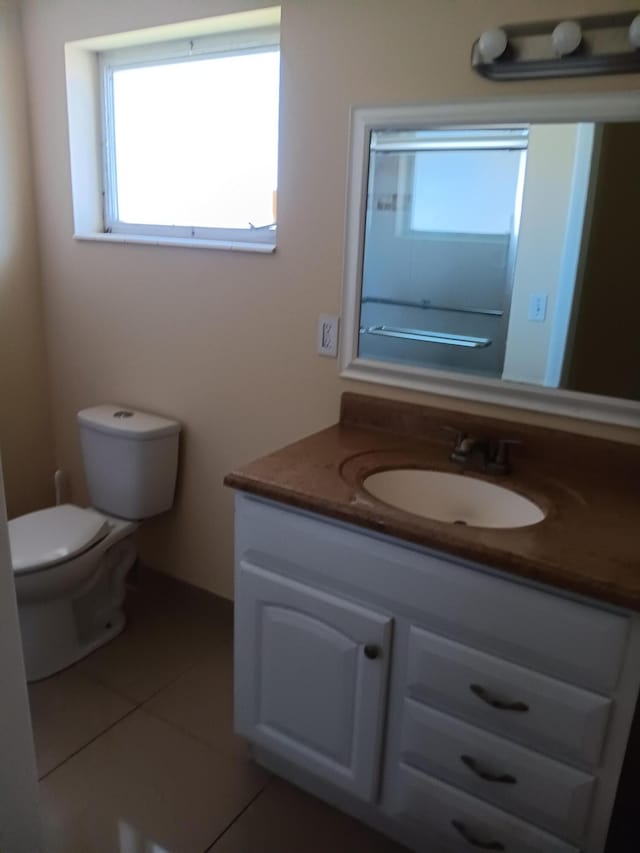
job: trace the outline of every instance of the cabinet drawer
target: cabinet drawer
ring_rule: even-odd
[[[412,827],[418,837],[424,838],[423,850],[441,853],[468,853],[474,849],[494,850],[509,853],[578,853],[579,849],[521,820],[412,768],[400,764],[390,809],[395,819]]]
[[[409,696],[453,713],[469,721],[550,754],[589,767],[597,766],[601,752],[611,707],[609,699],[566,684],[443,638],[413,626],[410,630],[406,692]],[[490,703],[495,700],[507,706],[514,704],[527,710],[509,710]]]
[[[401,747],[402,761],[519,815],[572,841],[579,842],[583,836],[595,782],[594,777],[427,707],[406,699],[403,715]]]
[[[628,618],[590,606],[410,548],[311,517],[239,497],[237,520],[237,552],[283,573],[293,573],[302,580],[321,578],[323,583],[345,585],[367,590],[369,599],[410,614],[437,633],[596,692],[609,693],[616,687],[628,637]]]

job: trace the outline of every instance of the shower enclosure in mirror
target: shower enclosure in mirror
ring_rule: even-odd
[[[520,221],[529,129],[524,127],[402,131],[375,131],[371,134],[360,319],[360,355],[434,367],[444,367],[502,377]]]
[[[634,94],[594,98],[556,99],[368,112],[354,124],[345,288],[343,355],[344,375],[452,394],[640,425],[640,277],[635,267],[640,186],[640,97]]]

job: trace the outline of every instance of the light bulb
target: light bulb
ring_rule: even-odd
[[[491,62],[499,58],[505,52],[508,42],[507,35],[503,29],[497,28],[482,33],[478,41],[478,47],[481,58],[485,62]]]
[[[558,24],[553,31],[551,37],[551,43],[554,54],[558,57],[566,56],[575,52],[580,45],[582,40],[582,31],[580,25],[574,21],[568,20]]]
[[[638,13],[632,21],[629,28],[629,40],[632,46],[637,49],[640,48],[640,15]]]

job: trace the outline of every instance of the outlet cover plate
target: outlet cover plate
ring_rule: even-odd
[[[339,319],[336,315],[321,314],[318,319],[317,334],[317,351],[319,355],[336,358],[338,351]]]

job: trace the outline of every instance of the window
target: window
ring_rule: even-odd
[[[276,222],[279,70],[278,31],[263,31],[216,35],[137,48],[108,51],[100,54],[100,74],[103,90],[104,178],[104,229],[107,233],[211,241],[223,244],[252,244],[275,245]]]

